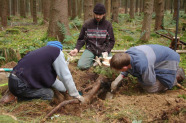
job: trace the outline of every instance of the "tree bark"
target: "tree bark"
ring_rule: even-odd
[[[139,0],[136,0],[136,7],[135,12],[138,13],[139,4]]]
[[[12,0],[12,15],[14,15],[14,17],[17,13],[17,0]]]
[[[1,5],[2,9],[1,7],[2,12],[1,15],[2,13],[1,18],[1,23],[3,27],[7,27],[7,13],[8,5],[8,1],[6,0],[1,0],[2,6]]]
[[[24,0],[20,0],[20,16],[24,18],[26,18],[25,3],[25,1]]]
[[[118,19],[119,7],[119,0],[116,0],[112,1],[113,8],[112,17],[113,20],[111,21],[118,23]]]
[[[129,12],[131,20],[132,19],[134,19],[134,10],[135,4],[134,0],[130,0],[130,12]]]
[[[158,30],[163,29],[163,25],[164,13],[164,2],[166,1],[162,0],[155,0],[155,11],[156,15],[155,20],[155,30]]]
[[[78,5],[77,10],[78,8],[78,13],[77,13],[79,18],[82,18],[82,12],[83,14],[82,8],[83,10],[82,4],[82,0],[78,0]]]
[[[129,13],[128,12],[128,0],[125,0],[125,14]]]
[[[0,0],[0,19],[2,16],[2,0]]]
[[[50,13],[50,17],[48,31],[48,36],[50,37],[54,37],[60,41],[62,42],[64,40],[65,36],[65,35],[69,35],[68,18],[68,0],[54,0],[51,2]],[[65,30],[65,32],[62,32],[62,30]]]
[[[48,23],[50,15],[50,8],[51,0],[42,0],[43,10],[43,20],[44,24]]]
[[[184,0],[184,9],[186,15],[186,0]]]
[[[30,0],[30,11],[32,18],[33,16],[33,0]]]
[[[110,19],[111,15],[111,0],[105,0],[105,2],[106,14],[107,20],[110,20],[111,18]]]
[[[33,0],[33,23],[36,24],[37,24],[37,13],[36,4],[36,0]]]
[[[154,0],[144,0],[144,16],[142,28],[142,35],[140,39],[141,40],[147,42],[149,39],[150,38],[151,24],[152,17],[153,7]]]
[[[87,20],[91,19],[93,16],[93,1],[91,0],[84,0],[84,22]]]
[[[143,0],[140,0],[140,13],[142,13],[143,7]]]
[[[76,18],[75,17],[77,16],[76,10],[77,12],[76,7],[76,0],[72,0],[72,14],[71,18],[72,20]]]
[[[68,0],[68,16],[71,17],[72,15],[72,5],[71,2],[72,4],[71,0]]]
[[[178,7],[178,0],[174,0],[174,7],[173,20],[176,20],[177,18],[177,13],[178,9],[177,11]]]
[[[7,18],[10,19],[10,0],[7,0]]]

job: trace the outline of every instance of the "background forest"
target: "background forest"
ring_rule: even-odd
[[[6,64],[13,61],[17,62],[20,59],[28,52],[39,48],[46,45],[47,42],[57,40],[62,42],[64,54],[68,57],[68,52],[74,48],[82,26],[87,19],[93,18],[93,8],[96,3],[101,3],[105,5],[107,13],[106,14],[106,18],[112,23],[115,39],[115,45],[112,51],[122,50],[126,50],[131,47],[143,44],[158,44],[170,47],[180,53],[181,59],[180,65],[186,72],[186,50],[185,46],[186,38],[186,0],[0,0],[0,67],[2,67]],[[183,122],[186,115],[185,101],[183,106],[178,107],[179,111],[178,115],[170,111],[177,109],[172,101],[172,96],[168,95],[147,95],[139,91],[135,87],[135,79],[131,76],[128,81],[132,81],[131,87],[125,86],[124,90],[130,90],[129,92],[119,91],[120,95],[126,95],[123,97],[117,98],[118,102],[114,100],[101,102],[99,99],[86,109],[79,109],[80,106],[76,106],[70,110],[67,106],[65,116],[54,115],[50,120],[57,122],[89,122],[133,122],[135,123],[144,121],[145,122],[169,122],[173,121]],[[0,107],[0,111],[5,112],[5,118],[0,112],[0,123],[9,116],[14,119],[11,121],[9,117],[10,122],[24,121],[29,122],[40,122],[44,115],[51,110],[54,105],[44,101],[37,100],[33,102],[20,103],[13,105],[9,105],[4,107]],[[97,67],[92,70],[98,74],[106,74],[107,76],[111,76],[112,72],[108,69]],[[158,119],[164,108],[158,105],[159,107],[153,107],[150,101],[156,99],[157,99],[153,105],[156,106],[160,101],[160,105],[166,105],[168,110],[166,116],[162,115],[161,119]],[[179,99],[185,100],[186,96],[184,91],[178,94],[176,93],[173,94],[174,98],[180,97],[175,102],[182,102]],[[78,71],[79,78],[83,80],[85,78],[81,78],[85,73],[73,67],[74,71]],[[174,42],[176,40],[172,37],[177,37],[178,41],[176,49]],[[132,106],[136,106],[147,109],[145,111]],[[130,100],[127,102],[121,102],[125,100]],[[170,96],[171,100],[166,98]],[[146,104],[142,102],[147,100]],[[13,115],[6,114],[7,113],[12,113]],[[176,31],[176,24],[178,28]],[[18,118],[14,118],[15,115]],[[142,107],[146,105],[147,107]],[[1,86],[0,89],[2,91]]]
[[[170,46],[171,40],[156,34],[156,32],[166,35],[171,38],[175,36],[176,30],[176,24],[178,5],[180,9],[179,14],[178,27],[178,31],[177,36],[180,37],[180,40],[185,41],[186,39],[185,27],[186,23],[186,0],[179,0],[179,6],[178,4],[178,0],[109,0],[55,0],[51,2],[50,0],[0,0],[0,14],[1,20],[0,27],[0,65],[9,61],[19,59],[26,53],[33,50],[43,46],[49,41],[53,40],[57,40],[61,41],[64,46],[64,49],[73,49],[74,47],[84,21],[93,17],[93,13],[92,11],[95,4],[99,2],[104,4],[106,8],[107,12],[107,19],[111,21],[113,25],[116,42],[113,50],[120,50],[127,49],[132,46],[135,46],[141,44],[159,44],[167,46]],[[17,58],[10,55],[15,51]],[[183,48],[178,45],[180,47],[177,49]]]

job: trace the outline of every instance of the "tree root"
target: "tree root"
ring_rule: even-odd
[[[185,91],[186,91],[186,89],[184,88],[185,87],[178,83],[175,85],[177,86]]]
[[[99,76],[96,81],[94,85],[90,91],[84,96],[85,102],[85,104],[89,104],[93,99],[93,96],[96,95],[96,94],[100,88],[101,86],[101,84],[105,78],[103,76]],[[59,109],[64,106],[68,104],[77,104],[81,102],[77,99],[71,99],[73,100],[68,100],[64,101],[59,104],[45,116],[41,122],[44,122],[50,117]]]

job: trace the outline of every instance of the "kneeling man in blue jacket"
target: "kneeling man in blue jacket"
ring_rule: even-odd
[[[144,90],[148,92],[156,92],[163,91],[169,89],[170,89],[179,82],[182,81],[185,77],[183,69],[179,68],[178,65],[180,61],[180,57],[178,53],[177,53],[173,50],[167,47],[159,45],[155,45],[151,44],[152,45],[144,45],[133,47],[126,51],[127,52],[119,53],[115,54],[110,61],[110,67],[115,69],[122,72],[121,73],[112,83],[111,86],[111,91],[115,91],[119,82],[125,77],[127,77],[128,73],[138,78],[138,81]]]

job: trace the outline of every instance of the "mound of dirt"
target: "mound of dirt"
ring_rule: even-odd
[[[186,93],[183,89],[170,90],[160,93],[154,93],[150,94],[143,91],[133,78],[128,78],[123,81],[115,94],[113,94],[113,99],[105,99],[107,92],[110,92],[110,81],[108,78],[108,82],[103,82],[99,91],[97,95],[94,96],[92,102],[86,105],[78,104],[70,104],[63,107],[59,109],[56,113],[63,115],[68,115],[82,117],[83,119],[83,113],[89,110],[97,112],[91,117],[96,117],[96,122],[131,122],[140,119],[144,122],[162,122],[166,121],[171,122],[185,122],[186,118],[186,102],[185,97]],[[14,103],[11,105],[16,105],[12,112],[16,114],[18,112],[26,112],[28,113],[17,114],[17,116],[24,116],[29,118],[33,118],[45,115],[48,113],[61,102],[68,100],[73,98],[66,93],[61,93],[55,90],[55,95],[54,99],[50,102],[44,101],[38,103],[38,101],[24,102],[19,106]],[[84,90],[90,87],[94,84],[99,75],[93,72],[93,68],[88,69],[83,71],[78,69],[76,63],[72,63],[68,66],[71,72],[75,83],[79,91],[83,92],[83,95],[86,95],[87,91]],[[107,117],[111,115],[113,117]]]

